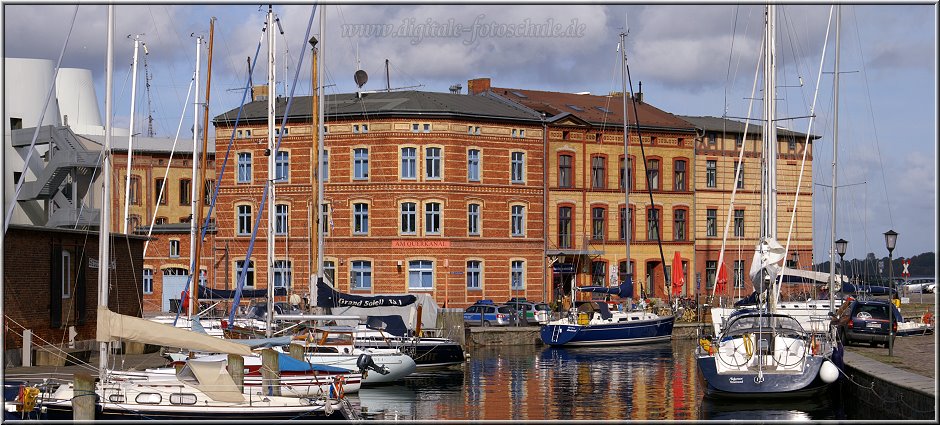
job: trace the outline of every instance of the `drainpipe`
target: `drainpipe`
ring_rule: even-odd
[[[546,270],[548,241],[548,163],[548,151],[547,128],[547,124],[545,120],[545,115],[543,112],[540,117],[542,123],[543,133],[543,162],[542,160],[543,174],[542,186],[543,192],[543,217],[542,221],[543,227],[543,262],[542,285],[542,298],[543,302],[547,302],[546,294],[547,276],[552,270]]]

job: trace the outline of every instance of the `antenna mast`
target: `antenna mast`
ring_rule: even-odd
[[[151,86],[152,75],[149,72],[147,57],[150,54],[145,42],[141,44],[144,50],[145,85],[147,100],[148,115],[147,118],[148,122],[147,129],[147,133],[148,137],[153,137],[155,134],[153,128],[152,103]]]

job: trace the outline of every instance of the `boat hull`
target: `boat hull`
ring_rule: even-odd
[[[400,344],[394,344],[383,341],[367,340],[358,339],[357,346],[364,348],[394,348],[411,357],[414,361],[417,368],[441,367],[455,365],[464,363],[466,359],[464,349],[457,343],[452,341],[446,342],[429,341],[424,338],[417,342],[413,342],[404,341]]]
[[[718,373],[715,356],[707,355],[700,355],[696,359],[700,377],[703,381],[706,395],[713,397],[746,398],[799,398],[812,397],[826,390],[831,385],[821,378],[819,373],[825,358],[820,356],[810,356],[805,359],[806,365],[802,372],[788,372],[777,373],[766,371],[761,375],[753,371],[728,372]]]
[[[616,322],[608,324],[585,325],[571,324],[556,324],[550,323],[543,326],[540,331],[541,340],[546,344],[553,346],[596,346],[646,344],[670,340],[675,319],[673,315],[651,320],[641,320],[625,322]]]

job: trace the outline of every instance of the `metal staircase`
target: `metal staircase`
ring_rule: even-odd
[[[49,126],[40,127],[36,146],[48,146],[43,156],[37,155],[39,148],[26,168],[38,178],[24,183],[17,200],[26,211],[35,211],[36,203],[42,203],[46,214],[28,214],[34,225],[57,227],[97,227],[100,210],[87,207],[86,197],[99,169],[100,148],[91,150],[81,142],[68,126]],[[25,161],[35,128],[12,130],[12,145]]]

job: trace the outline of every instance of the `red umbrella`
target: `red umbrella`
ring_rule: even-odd
[[[682,262],[680,253],[677,251],[675,251],[672,267],[672,293],[677,296],[681,294],[683,285],[685,284],[685,280],[684,275],[682,268]]]
[[[717,286],[717,291],[721,293],[725,292],[725,287],[728,280],[727,271],[725,266],[723,262],[719,266],[719,270],[718,270],[716,282]]]

